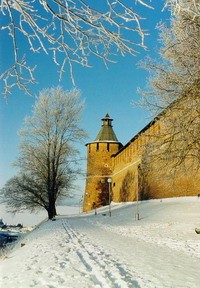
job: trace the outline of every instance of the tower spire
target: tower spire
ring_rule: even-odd
[[[101,119],[101,120],[103,123],[99,132],[96,138],[95,137],[95,142],[98,141],[105,141],[118,142],[118,140],[116,136],[112,127],[112,123],[113,119],[111,119],[108,113],[107,113],[104,118]]]

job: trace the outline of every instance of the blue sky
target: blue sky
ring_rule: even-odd
[[[141,54],[136,57],[127,56],[125,57],[117,57],[118,63],[109,65],[108,71],[102,61],[97,59],[92,59],[93,68],[89,69],[76,65],[74,67],[74,74],[76,82],[76,87],[82,91],[82,99],[85,99],[85,109],[82,116],[81,126],[85,129],[89,136],[86,143],[94,140],[101,126],[101,119],[107,112],[114,119],[113,123],[113,127],[119,141],[125,144],[150,121],[148,114],[144,109],[131,105],[131,101],[136,101],[140,98],[137,92],[137,87],[144,87],[147,82],[148,76],[147,72],[137,67],[138,61],[149,55],[156,57],[159,44],[157,41],[158,35],[158,31],[154,28],[158,22],[169,17],[169,13],[165,12],[161,12],[163,5],[163,1],[152,1],[156,6],[154,11],[146,8],[137,6],[143,16],[147,18],[143,23],[143,27],[149,30],[150,34],[146,39],[145,43],[148,47],[148,51],[141,51]],[[16,132],[23,126],[23,120],[26,115],[31,115],[32,107],[35,101],[34,97],[27,96],[24,92],[15,89],[7,102],[1,96],[0,103],[0,188],[4,185],[6,181],[16,173],[15,169],[12,164],[18,156],[19,150],[18,151],[19,139]],[[65,90],[70,90],[72,86],[68,70],[64,75],[60,83],[57,72],[57,68],[48,58],[43,54],[34,56],[35,61],[39,63],[36,74],[39,83],[32,88],[32,94],[37,95],[40,90],[53,86],[61,85]],[[7,60],[9,62],[10,52],[9,47],[10,43],[7,34],[0,34],[0,65],[4,66]],[[86,150],[84,144],[80,146],[81,157],[86,157]],[[85,186],[81,184],[82,194]],[[85,168],[85,163],[81,163],[81,167]]]

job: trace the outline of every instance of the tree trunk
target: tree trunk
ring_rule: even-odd
[[[53,200],[49,201],[48,214],[48,218],[51,219],[55,217],[57,215],[56,210],[55,201],[52,199]]]

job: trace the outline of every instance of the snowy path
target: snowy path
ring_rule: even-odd
[[[79,215],[71,217],[58,217],[56,221],[46,221],[19,241],[15,248],[4,258],[0,260],[0,288],[27,288],[31,287],[40,288],[139,288],[200,288],[200,278],[199,274],[200,268],[200,235],[195,234],[194,227],[200,224],[200,201],[182,202],[178,203],[174,202],[170,203],[148,202],[142,206],[142,219],[138,222],[133,218],[135,205],[116,206],[112,212],[112,217],[104,216],[106,210],[99,210],[97,216],[91,215]],[[21,247],[21,243],[26,244]]]
[[[21,248],[14,251],[10,259],[5,259],[3,268],[1,272],[2,277],[1,288],[16,287],[22,288],[31,287],[36,287],[40,288],[47,287],[51,288],[60,287],[66,287],[73,288],[78,287],[82,288],[97,287],[125,287],[141,287],[135,279],[137,277],[127,269],[126,266],[116,260],[114,256],[106,252],[99,246],[90,241],[82,234],[74,230],[70,225],[68,219],[61,219],[54,222],[49,221],[43,224],[43,237],[39,240],[40,229],[33,231],[25,241],[26,245]],[[12,260],[14,256],[17,266],[13,265]]]
[[[77,232],[73,229],[65,219],[62,222],[68,237],[70,240],[70,244],[73,249],[74,250],[89,273],[90,278],[93,282],[93,287],[98,284],[102,287],[140,287],[134,279],[135,275],[134,275],[129,271],[125,268],[125,266],[116,261],[111,254],[106,253],[103,249],[89,241],[84,235]]]
[[[133,279],[137,279],[138,283],[140,287],[151,288],[155,287],[158,288],[200,288],[200,278],[199,274],[200,268],[200,259],[197,257],[192,257],[193,253],[189,256],[181,251],[176,251],[164,245],[163,247],[154,243],[143,241],[143,239],[138,239],[138,237],[123,237],[126,235],[120,235],[118,227],[110,231],[109,232],[107,224],[96,230],[95,220],[89,221],[86,219],[80,219],[78,223],[72,219],[70,221],[71,225],[80,231],[84,232],[85,230],[90,240],[95,239],[97,247],[99,244],[103,247],[122,262],[126,263],[126,269],[132,270]],[[124,286],[127,287],[135,287],[133,286]]]

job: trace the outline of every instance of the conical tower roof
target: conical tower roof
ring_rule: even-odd
[[[95,140],[96,141],[105,141],[114,142],[118,142],[118,140],[114,132],[112,127],[112,123],[113,119],[111,119],[108,113],[107,113],[104,118],[101,119],[103,122],[102,126]]]

